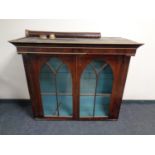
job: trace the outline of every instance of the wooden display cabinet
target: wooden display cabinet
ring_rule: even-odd
[[[26,31],[26,37],[9,42],[17,47],[18,54],[22,54],[28,85],[30,95],[32,104],[32,108],[35,119],[36,118],[51,120],[114,120],[118,118],[121,104],[124,87],[127,75],[130,57],[135,55],[137,47],[143,45],[133,41],[116,37],[105,37],[101,38],[101,34],[97,33],[81,32],[82,33],[66,32],[54,32],[32,31]]]

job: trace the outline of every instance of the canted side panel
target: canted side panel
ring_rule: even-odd
[[[33,102],[32,98],[34,98],[32,96],[33,90],[32,86],[30,80],[31,82],[30,69],[30,65],[29,60],[26,54],[22,55],[24,67],[27,81],[29,93],[31,102]],[[34,104],[32,104],[32,109],[34,117],[36,115],[35,108]]]
[[[26,75],[28,86],[30,97],[32,105],[33,116],[36,117],[40,117],[42,116],[42,112],[41,107],[39,104],[38,99],[38,95],[37,97],[36,91],[39,91],[36,88],[36,86],[35,81],[36,83],[35,76],[35,72],[33,71],[37,70],[33,68],[36,68],[36,63],[32,56],[27,54],[25,54],[23,55],[23,59]]]
[[[129,64],[130,62],[130,57],[128,56],[123,56],[116,59],[115,72],[115,80],[113,88],[112,102],[110,106],[110,117],[108,118],[113,119],[118,119],[121,105],[122,101],[122,100],[124,89],[125,84],[127,76]]]

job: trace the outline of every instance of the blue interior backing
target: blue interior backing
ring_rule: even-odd
[[[57,112],[56,97],[55,95],[51,96],[53,95],[42,95],[42,99],[44,112],[44,116],[57,116],[58,114]],[[72,116],[72,96],[59,96],[59,101],[60,105],[59,112],[59,116]]]
[[[111,94],[112,90],[113,76],[112,71],[109,65],[107,65],[102,71],[101,69],[105,63],[106,62],[98,60],[96,61],[92,61],[85,69],[81,77],[80,84],[80,117],[93,117],[94,100],[95,96],[95,86],[96,88],[96,96],[95,109],[95,113],[94,117],[101,117],[108,116],[109,112],[109,107]],[[57,71],[56,75],[50,69],[47,64],[44,64],[41,69],[40,78],[40,87],[41,91],[42,101],[44,116],[53,116],[57,117],[58,115],[57,105],[56,94],[55,77],[57,81],[58,102],[59,106],[59,116],[70,116],[70,118],[73,114],[73,109],[72,86],[72,80],[70,71],[69,71],[67,66],[64,64],[59,68],[59,67],[62,63],[59,59],[55,58],[51,58],[48,62],[48,63],[52,68],[52,70]],[[92,65],[93,65],[98,75],[98,82],[96,87],[96,75]],[[57,72],[58,67],[59,69]]]
[[[57,106],[56,93],[55,78],[56,76],[57,84],[58,99],[59,107],[59,116],[72,116],[72,82],[71,75],[66,65],[64,63],[59,69],[55,76],[53,73],[46,64],[42,67],[40,75],[40,85],[42,97],[42,102],[43,106],[44,116],[58,116]],[[59,59],[55,58],[51,58],[49,62],[48,60],[48,64],[52,67],[55,72],[62,63]]]
[[[81,96],[80,99],[80,116],[83,117],[93,117],[93,112],[94,100],[94,96]],[[97,117],[99,117],[108,116],[109,112],[109,107],[110,97],[107,97],[97,96],[96,99],[95,115]]]
[[[101,68],[105,63],[106,62],[98,60],[96,61],[92,61],[91,64],[88,65],[84,71],[81,77],[80,86],[80,117],[92,117],[93,115],[94,102],[95,94],[95,86],[96,88],[96,95],[95,108],[95,113],[94,117],[101,117],[108,116],[109,112],[109,107],[111,94],[112,90],[113,76],[112,71],[109,65],[107,65],[99,74],[99,72]],[[96,84],[96,75],[94,69],[95,68],[98,78],[97,87]],[[94,68],[92,66],[93,64]]]

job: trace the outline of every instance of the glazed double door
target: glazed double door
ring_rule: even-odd
[[[98,57],[95,58],[90,56],[79,55],[81,56],[68,56],[66,57],[54,56],[46,58],[47,60],[45,61],[40,69],[40,73],[39,77],[41,100],[43,113],[44,117],[57,117],[76,118],[74,119],[83,118],[108,117],[109,113],[113,81],[113,74],[111,66],[107,63],[106,59]]]
[[[113,103],[113,99],[114,77],[114,67],[116,67],[116,58],[109,56],[105,56],[95,55],[97,56],[89,55],[39,55],[37,56],[31,56],[31,63],[32,67],[31,73],[34,74],[33,84],[31,83],[35,89],[32,95],[33,102],[35,100],[34,108],[39,111],[37,115],[40,117],[44,117],[56,119],[62,119],[60,118],[71,119],[88,119],[109,118],[110,114]]]

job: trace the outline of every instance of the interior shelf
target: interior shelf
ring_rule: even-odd
[[[112,94],[110,93],[97,93],[96,92],[96,96],[109,96]],[[57,93],[43,92],[42,91],[41,95],[48,95],[55,96],[56,94]],[[56,95],[61,96],[72,96],[72,94],[70,93],[59,93]],[[91,93],[84,93],[80,94],[80,96],[94,96],[95,94]]]

